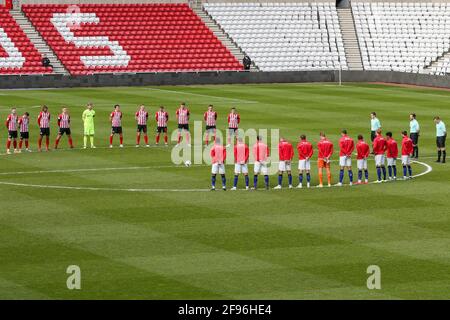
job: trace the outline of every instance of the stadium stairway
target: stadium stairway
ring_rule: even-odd
[[[352,12],[350,8],[337,8],[337,12],[339,20],[342,36],[347,63],[349,70],[363,70],[363,66],[362,61],[359,45],[357,38],[355,26]]]
[[[424,73],[435,74],[443,75],[444,74],[449,74],[450,72],[450,50],[449,50],[435,60],[432,61],[429,65],[424,68]]]
[[[228,35],[216,22],[205,10],[201,2],[199,1],[192,4],[191,8],[200,18],[205,24],[231,53],[231,54],[235,56],[238,61],[242,62],[245,55],[245,53]],[[258,71],[258,68],[253,61],[249,71]]]
[[[51,49],[47,44],[28,19],[20,10],[11,10],[10,13],[13,18],[34,45],[38,51],[42,55],[46,55],[50,61],[53,67],[53,74],[62,74],[67,75],[69,74],[62,64]]]

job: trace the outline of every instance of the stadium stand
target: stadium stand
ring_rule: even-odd
[[[365,70],[388,70],[406,72],[424,72],[425,68],[430,67],[433,63],[450,50],[450,3],[440,2],[433,3],[429,2],[352,2],[352,6],[358,38]],[[444,60],[438,67],[434,69],[436,73],[441,72],[446,64]]]
[[[51,73],[53,69],[43,67],[41,61],[41,56],[35,47],[30,41],[12,17],[9,12],[5,7],[0,6],[0,74],[40,74]]]
[[[77,6],[44,4],[22,6],[23,11],[50,46],[69,72],[73,75],[84,75],[93,73],[183,71],[242,70],[243,66],[217,38],[186,4],[156,3],[158,4],[82,4]]]
[[[212,3],[204,3],[204,8],[212,17],[255,63],[263,71],[319,70],[335,70],[341,68],[346,71],[347,66],[344,48],[336,8],[334,2],[311,3],[261,3],[253,2],[247,3],[243,2],[237,3]]]

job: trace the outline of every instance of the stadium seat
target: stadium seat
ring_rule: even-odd
[[[68,5],[23,5],[23,11],[51,47],[61,61],[72,75],[84,75],[89,73],[187,71],[243,70],[243,66],[217,38],[191,9],[187,4],[156,4],[87,4],[77,5],[76,10]]]

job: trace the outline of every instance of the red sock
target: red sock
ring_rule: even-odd
[[[19,142],[19,149],[23,149],[22,148],[23,141],[21,139]]]
[[[72,149],[73,147],[73,141],[71,137],[69,137],[69,144]]]
[[[7,149],[8,150],[9,150],[11,145],[11,141],[9,140],[8,140],[6,145]]]
[[[29,141],[27,140],[25,140],[25,147],[28,148],[29,148]]]
[[[188,131],[186,134],[186,141],[189,145],[190,136],[190,134]]]
[[[46,149],[49,149],[49,143],[50,141],[48,135],[46,138]]]
[[[205,144],[208,145],[209,143],[209,135],[210,134],[206,133],[205,140]]]
[[[59,139],[57,138],[55,142],[55,150],[57,148],[59,143]]]
[[[122,146],[123,142],[123,136],[120,136],[120,143]]]
[[[42,137],[38,139],[38,148],[41,149],[42,145]]]
[[[138,132],[136,139],[136,144],[139,145],[140,143],[140,135]]]
[[[15,140],[14,139],[13,144],[14,149],[17,149],[17,141]]]
[[[113,135],[110,135],[110,140],[109,138],[110,142],[110,145],[114,144],[113,143]]]
[[[168,142],[168,137],[166,133],[164,136],[164,140],[167,145]]]
[[[178,145],[181,141],[181,134],[182,133],[178,132]]]
[[[147,146],[148,144],[148,135],[146,135],[144,136],[144,140],[146,144]]]
[[[158,144],[160,139],[160,135],[158,133],[156,136],[156,144]]]

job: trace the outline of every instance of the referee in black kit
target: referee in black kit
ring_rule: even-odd
[[[413,151],[412,158],[413,158],[417,159],[419,155],[418,148],[418,143],[420,130],[420,126],[418,121],[416,119],[416,115],[415,113],[411,113],[409,117],[410,121],[410,139],[412,140],[413,144]]]

